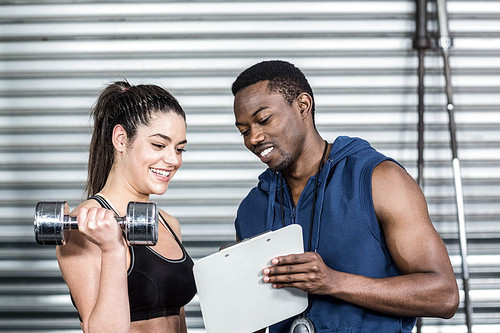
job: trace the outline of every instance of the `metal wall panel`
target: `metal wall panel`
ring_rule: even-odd
[[[110,81],[126,78],[133,84],[153,83],[166,87],[177,97],[187,112],[189,143],[183,166],[165,195],[155,198],[165,210],[177,217],[182,224],[184,241],[189,252],[196,259],[214,252],[222,245],[234,240],[233,220],[238,205],[265,167],[244,148],[234,123],[230,85],[239,72],[253,63],[266,59],[283,59],[295,63],[306,73],[315,92],[317,107],[317,126],[324,137],[331,141],[338,135],[360,136],[369,140],[377,149],[401,161],[412,175],[416,177],[417,57],[412,47],[415,1],[165,1],[20,1],[13,0],[0,2],[0,330],[16,332],[78,332],[78,321],[56,263],[53,249],[34,244],[32,221],[35,203],[42,200],[67,199],[73,208],[82,198],[91,125],[89,111],[99,91]],[[500,1],[448,0],[451,32],[454,38],[451,61],[459,145],[464,186],[466,218],[468,231],[475,332],[500,332],[500,148]],[[458,254],[457,229],[441,60],[436,50],[427,51],[426,102],[425,191],[434,224],[446,242],[460,283],[460,258]],[[452,320],[424,319],[423,332],[465,332],[462,307]],[[186,308],[189,332],[203,332],[203,323],[196,297]]]

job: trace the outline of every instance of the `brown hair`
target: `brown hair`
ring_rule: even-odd
[[[149,124],[152,114],[173,112],[185,118],[185,113],[176,99],[167,90],[155,85],[142,85],[132,86],[126,81],[118,81],[111,84],[101,92],[92,111],[94,127],[89,149],[88,176],[85,190],[89,198],[103,189],[114,162],[114,147],[112,143],[112,133],[115,126],[120,123],[125,130],[130,143],[134,141],[138,126]]]

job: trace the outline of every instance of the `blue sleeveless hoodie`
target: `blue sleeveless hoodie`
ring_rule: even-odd
[[[284,225],[295,223],[302,225],[305,250],[309,249],[310,220],[313,207],[315,210],[310,250],[318,252],[327,266],[335,270],[376,278],[381,278],[395,276],[400,274],[388,250],[374,211],[371,192],[371,179],[373,168],[384,160],[393,160],[376,151],[365,140],[343,136],[336,139],[327,160],[319,174],[316,205],[312,207],[315,176],[310,178],[295,208],[289,189],[280,172],[273,172],[269,169],[260,175],[258,186],[252,189],[239,206],[235,224],[238,239],[244,239],[266,231],[279,229]],[[416,320],[414,317],[390,316],[340,300],[330,296],[308,294],[309,304],[305,314],[314,324],[317,333],[411,332]],[[293,317],[270,327],[270,333],[288,333]],[[285,217],[282,223],[282,211]]]

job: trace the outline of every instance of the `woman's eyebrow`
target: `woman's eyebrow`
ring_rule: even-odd
[[[152,137],[157,136],[167,141],[171,142],[172,140],[169,136],[159,133],[155,133],[157,134],[153,134],[148,137]]]
[[[159,133],[158,133],[148,136],[151,137],[157,136],[169,142],[172,142],[172,140],[169,136]],[[185,139],[177,143],[178,145],[181,144],[185,144],[187,143],[187,139]]]

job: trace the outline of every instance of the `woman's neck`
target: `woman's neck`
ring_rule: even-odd
[[[116,172],[111,171],[108,177],[105,186],[98,192],[103,196],[111,203],[120,214],[124,214],[126,212],[127,206],[130,201],[149,201],[149,195],[140,193],[135,190],[132,186],[125,181],[124,177],[118,176]]]

